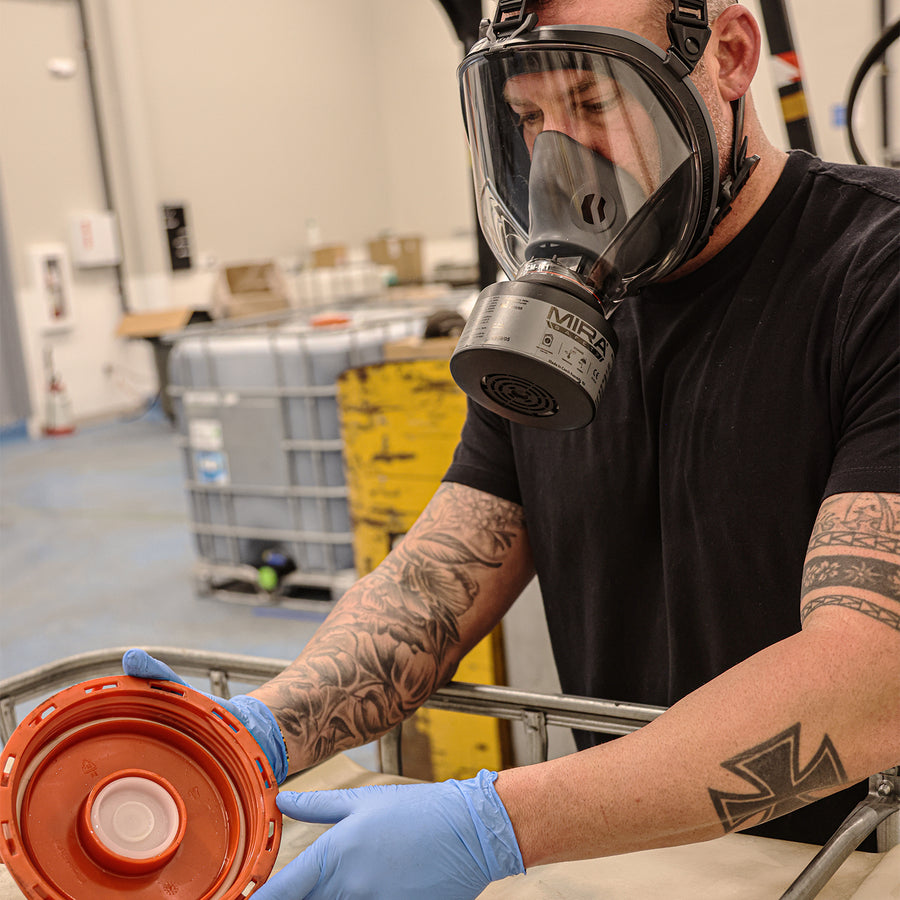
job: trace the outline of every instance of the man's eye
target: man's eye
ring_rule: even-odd
[[[519,126],[532,126],[540,123],[543,118],[543,113],[539,111],[532,112],[516,113]]]
[[[601,115],[607,113],[616,106],[616,97],[608,97],[606,98],[598,98],[581,104],[581,109],[586,113],[590,115]]]

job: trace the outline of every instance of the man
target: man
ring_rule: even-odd
[[[900,534],[897,304],[900,179],[888,172],[826,165],[804,154],[785,155],[770,144],[748,99],[743,134],[758,163],[709,238],[676,270],[624,300],[615,315],[620,352],[590,426],[560,433],[511,423],[472,403],[460,446],[444,483],[410,532],[384,563],[346,594],[294,664],[240,703],[252,709],[251,728],[282,776],[387,732],[450,678],[463,655],[500,620],[537,569],[563,691],[672,707],[638,733],[594,746],[581,735],[578,753],[545,763],[440,785],[282,796],[281,809],[302,820],[339,823],[256,894],[265,900],[330,896],[475,897],[487,883],[535,865],[705,840],[769,821],[790,823],[788,837],[824,840],[852,807],[853,800],[812,802],[900,762]],[[747,93],[761,50],[760,30],[747,9],[723,0],[710,3],[711,37],[692,77],[714,125],[723,179],[734,172],[735,103]],[[562,0],[537,5],[540,27],[574,22],[636,33],[667,49],[666,4],[647,0]],[[549,129],[585,146],[569,115],[555,116],[545,71],[536,79],[510,77],[502,88],[528,145]],[[659,179],[658,142],[619,161],[645,195]]]

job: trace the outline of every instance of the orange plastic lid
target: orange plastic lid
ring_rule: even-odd
[[[249,897],[271,873],[280,844],[282,819],[275,802],[277,787],[268,762],[251,735],[226,709],[203,695],[172,682],[145,680],[123,676],[88,681],[62,691],[39,706],[16,729],[0,755],[0,855],[25,896],[41,900],[99,900],[176,897],[180,900],[234,900]]]
[[[352,320],[348,314],[339,312],[323,312],[311,317],[309,321],[313,327],[321,328],[339,326],[343,326],[349,324]]]

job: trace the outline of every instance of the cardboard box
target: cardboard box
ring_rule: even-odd
[[[235,318],[260,315],[289,308],[290,304],[286,281],[279,267],[271,261],[222,267],[214,288],[212,306],[215,318]]]
[[[117,337],[153,339],[181,330],[188,325],[210,321],[211,315],[205,310],[199,310],[185,307],[137,313],[128,313],[123,316],[117,327],[116,333]]]
[[[116,336],[132,339],[146,339],[152,347],[157,375],[161,407],[167,418],[174,423],[175,414],[169,392],[168,362],[172,347],[171,342],[163,339],[165,335],[174,334],[187,326],[210,321],[211,317],[208,311],[188,308],[175,308],[163,310],[125,314],[120,321],[116,331]]]
[[[369,255],[372,261],[380,265],[391,266],[396,272],[398,284],[415,284],[423,282],[422,238],[418,236],[409,236],[405,237],[388,237],[368,242]]]
[[[344,265],[348,262],[348,255],[347,246],[340,244],[319,246],[312,250],[311,257],[312,268],[332,268]]]
[[[434,338],[410,337],[386,343],[383,350],[384,359],[388,361],[423,359],[449,359],[458,341],[458,337],[438,337]]]

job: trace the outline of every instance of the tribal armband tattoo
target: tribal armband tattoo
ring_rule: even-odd
[[[809,546],[802,583],[801,620],[804,624],[818,610],[832,606],[854,610],[900,632],[900,495],[880,494],[844,494],[829,498],[822,506]]]

